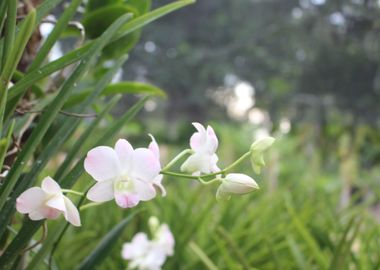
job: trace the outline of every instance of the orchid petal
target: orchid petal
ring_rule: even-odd
[[[48,176],[43,179],[41,186],[42,190],[49,194],[62,194],[61,189],[59,185],[55,180]]]
[[[59,196],[60,195],[57,195],[50,198],[45,203],[46,206],[62,211],[65,211],[66,209],[65,204],[63,199],[63,195]]]
[[[138,180],[134,182],[134,189],[135,193],[139,196],[139,199],[143,201],[147,201],[153,199],[156,195],[156,191],[151,183],[147,183],[143,181],[138,181]]]
[[[132,161],[133,153],[133,148],[129,142],[127,140],[123,139],[120,139],[116,142],[115,147],[115,151],[118,157],[120,162],[121,170],[124,172],[126,172],[130,170]]]
[[[199,123],[194,122],[193,125],[197,130],[198,132],[195,133],[191,136],[190,141],[190,145],[193,150],[198,151],[202,150],[204,145],[205,144],[207,139],[206,135],[206,131],[204,127]]]
[[[160,156],[159,146],[158,145],[154,137],[152,136],[154,135],[149,134],[149,137],[150,135],[152,141],[151,142],[148,147],[148,149],[152,151],[156,158],[159,160]]]
[[[208,137],[207,145],[207,149],[209,152],[210,153],[215,153],[216,149],[217,151],[218,143],[218,139],[213,128],[210,126],[208,126],[207,129],[207,139]]]
[[[84,163],[85,170],[97,181],[104,181],[109,180],[115,178],[119,175],[121,170],[120,167],[118,156],[115,151],[111,148],[106,146],[99,146],[89,151],[85,160]]]
[[[66,208],[66,210],[64,213],[64,215],[65,219],[73,225],[76,226],[81,226],[81,224],[79,212],[75,205],[72,202],[72,201],[65,196],[63,196],[64,203]]]
[[[130,208],[134,207],[139,203],[140,199],[138,195],[136,194],[131,193],[127,192],[115,192],[114,197],[115,195],[115,200],[117,204],[118,205],[123,208]]]
[[[112,179],[107,181],[98,182],[88,191],[87,196],[88,199],[94,202],[104,202],[112,200],[114,197],[113,187],[113,183]]]
[[[137,178],[141,180],[148,181],[153,181],[155,177],[159,174],[160,170],[160,163],[159,161],[153,153],[149,150],[145,148],[139,148],[134,151],[133,160],[132,173],[132,177]]]
[[[142,232],[138,233],[133,237],[132,242],[124,244],[123,246],[122,253],[122,257],[127,260],[132,259],[136,257],[141,257],[149,246],[149,242],[148,238],[146,234]]]
[[[167,194],[165,189],[163,185],[162,184],[163,175],[159,175],[153,180],[153,184],[159,188],[161,192],[161,194],[164,198],[166,195]]]
[[[46,194],[45,193],[41,188],[37,187],[33,187],[23,192],[16,200],[16,207],[17,211],[23,214],[30,213],[34,211],[42,206],[46,198]]]

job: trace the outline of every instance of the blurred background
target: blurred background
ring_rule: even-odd
[[[177,241],[176,252],[163,269],[380,269],[380,105],[380,0],[199,0],[198,2],[163,18],[145,28],[134,41],[136,45],[129,53],[130,57],[113,81],[130,80],[152,83],[167,92],[167,99],[154,99],[146,103],[145,110],[136,121],[124,128],[122,135],[137,144],[146,145],[148,140],[146,133],[153,133],[160,144],[163,159],[168,159],[188,146],[188,139],[194,131],[190,123],[195,121],[214,126],[220,141],[219,151],[220,166],[228,165],[246,151],[255,139],[269,135],[277,138],[276,142],[266,157],[267,166],[261,175],[254,175],[248,162],[239,169],[253,176],[261,187],[260,191],[243,197],[235,197],[223,204],[215,203],[215,187],[205,188],[185,180],[165,178],[164,184],[168,189],[168,196],[143,204],[146,210],[120,240],[120,244],[131,239],[134,233],[147,229],[146,220],[151,215],[155,215],[172,228]],[[57,261],[71,269],[82,255],[92,249],[97,239],[125,214],[110,203],[84,215],[86,234],[72,228],[59,251]],[[102,269],[123,269],[125,264],[120,257],[120,251],[116,250]],[[57,48],[57,55],[72,48],[73,40],[65,39]],[[153,8],[171,2],[166,0],[152,1]],[[112,59],[105,59],[102,63],[104,68],[113,64]],[[126,107],[134,101],[129,95],[125,100]],[[89,26],[93,28],[103,20],[99,19]],[[115,116],[126,108],[116,108]]]

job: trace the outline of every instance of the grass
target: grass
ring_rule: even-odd
[[[261,188],[258,192],[242,196],[234,196],[229,202],[217,203],[215,199],[216,187],[204,187],[185,179],[166,178],[164,182],[169,196],[142,203],[139,207],[144,209],[120,236],[109,258],[98,269],[125,269],[127,265],[120,255],[122,243],[131,240],[132,236],[139,231],[148,232],[147,223],[149,216],[154,215],[170,226],[176,239],[175,255],[166,262],[164,269],[348,269],[377,269],[380,265],[380,227],[371,210],[372,205],[380,198],[363,199],[361,203],[352,203],[346,207],[339,206],[342,186],[338,169],[324,170],[317,165],[315,154],[308,158],[303,155],[297,137],[289,137],[281,138],[267,157],[267,166],[262,175],[255,177]],[[116,207],[114,202],[110,202],[97,208],[86,210],[82,216],[83,227],[79,229],[70,228],[54,256],[61,269],[73,269],[96,245],[109,230],[133,210],[123,210]],[[234,145],[233,136],[219,128],[222,148],[220,152],[224,152],[224,145],[230,152],[230,157],[238,155],[231,150],[231,145],[226,145],[226,139],[230,139],[230,144]],[[248,173],[252,171],[248,163],[240,169]],[[168,152],[178,152],[181,148],[170,146]],[[78,182],[84,184],[91,180],[86,176]],[[239,152],[239,146],[234,151]],[[241,141],[237,135],[236,140]]]

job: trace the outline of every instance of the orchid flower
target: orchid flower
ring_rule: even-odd
[[[198,130],[190,137],[190,146],[194,153],[183,163],[181,167],[181,171],[191,173],[194,175],[199,175],[202,173],[206,174],[213,173],[219,171],[217,164],[218,158],[215,153],[217,149],[218,145],[218,139],[212,127],[208,126],[205,130],[204,126],[198,123],[193,123],[193,126]]]
[[[42,182],[41,188],[35,187],[30,188],[22,193],[16,200],[16,207],[17,211],[23,214],[27,214],[31,220],[52,219],[57,219],[62,212],[66,220],[76,227],[81,225],[79,213],[75,205],[65,196],[64,196],[60,187],[56,181],[49,177],[45,177]]]
[[[130,260],[129,268],[133,269],[136,268],[139,270],[160,270],[165,261],[168,256],[172,256],[174,253],[174,238],[167,224],[163,224],[158,227],[154,233],[152,240],[149,240],[147,235],[141,232],[137,233],[133,238],[131,242],[125,243],[122,250],[122,257],[126,260]]]
[[[87,195],[88,199],[95,202],[104,202],[114,199],[119,206],[123,208],[130,208],[135,206],[141,201],[147,201],[153,199],[156,195],[156,191],[155,186],[159,188],[164,197],[166,193],[164,188],[161,183],[162,179],[162,175],[160,175],[161,166],[159,158],[159,147],[151,135],[152,141],[148,148],[140,148],[134,149],[128,141],[120,138],[116,143],[114,148],[106,146],[99,146],[89,151],[84,162],[85,169],[97,182],[89,191]]]
[[[245,194],[253,191],[257,189],[259,189],[259,187],[255,180],[249,176],[244,174],[238,173],[230,173],[232,174],[227,174],[225,178],[220,178],[221,184],[218,189],[217,192],[216,196],[217,200],[227,200],[230,198],[231,194]]]

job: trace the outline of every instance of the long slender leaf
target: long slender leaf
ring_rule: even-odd
[[[207,269],[212,270],[218,270],[218,268],[213,262],[201,248],[192,241],[189,244],[190,249],[194,252],[195,255],[197,255],[207,268]]]
[[[7,59],[11,53],[12,47],[14,45],[15,33],[16,25],[17,5],[17,1],[12,0],[8,0],[8,1],[4,0],[4,2],[7,2],[7,14],[5,26],[5,38],[3,47],[2,58],[2,65],[4,68],[7,60]]]
[[[0,171],[3,167],[3,164],[5,159],[6,153],[11,141],[11,136],[12,136],[15,124],[15,120],[13,120],[10,125],[9,127],[6,135],[5,138],[1,139],[0,142]]]
[[[114,40],[120,39],[121,38],[130,33],[159,18],[165,15],[183,7],[187,5],[195,3],[195,0],[180,0],[182,1],[177,1],[156,9],[150,12],[138,17],[137,18],[132,20],[123,27],[120,31],[115,37]]]
[[[113,247],[117,241],[116,241],[126,226],[138,212],[136,211],[124,219],[111,230],[101,241],[98,245],[89,256],[87,256],[83,262],[78,266],[77,270],[90,270],[97,269],[102,262],[107,256],[111,251]]]
[[[0,135],[2,134],[4,114],[6,105],[7,95],[7,88],[13,73],[16,69],[18,63],[21,57],[21,53],[18,51],[23,51],[31,35],[34,28],[35,18],[35,12],[36,11],[32,10],[25,19],[29,24],[22,27],[15,40],[15,34],[17,6],[17,1],[8,1],[8,8],[6,24],[5,43],[3,47],[3,51],[2,68],[0,76]]]
[[[1,1],[0,4],[0,33],[4,32],[3,31],[3,28],[6,16],[7,5],[7,1]],[[0,59],[2,59],[2,48],[0,48]],[[0,70],[1,68],[1,60],[0,62]]]
[[[313,255],[313,257],[317,262],[320,268],[322,269],[326,269],[328,265],[328,264],[327,260],[325,256],[319,248],[317,243],[305,226],[299,219],[296,213],[291,204],[290,199],[291,198],[286,198],[286,202],[285,204],[286,208],[292,219],[292,221],[297,230],[302,237],[305,242],[308,246],[310,250]]]
[[[125,14],[113,23],[93,45],[88,51],[88,52],[81,62],[72,74],[65,82],[61,88],[59,93],[48,108],[46,112],[42,115],[41,119],[28,140],[23,149],[20,153],[14,165],[10,171],[2,190],[0,198],[0,209],[4,206],[5,202],[17,181],[26,163],[31,156],[61,108],[68,97],[71,91],[76,85],[77,82],[91,65],[93,61],[119,28],[128,20],[130,19],[130,14]]]
[[[101,95],[106,96],[118,94],[147,94],[155,96],[166,97],[165,92],[159,88],[149,84],[138,82],[132,82],[124,81],[122,82],[116,83],[108,85],[102,92]],[[82,102],[87,96],[94,91],[91,89],[85,89],[78,94],[72,95],[65,104],[65,108],[71,107],[76,105]]]

